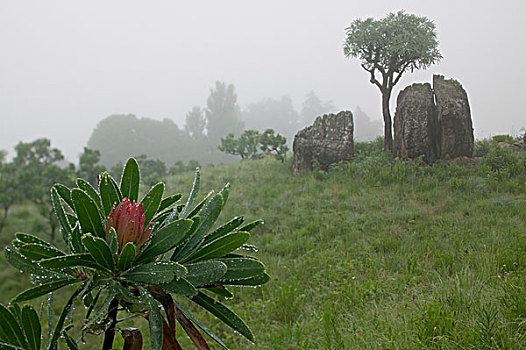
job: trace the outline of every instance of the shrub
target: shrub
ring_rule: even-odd
[[[228,286],[258,286],[270,280],[263,264],[256,258],[237,251],[248,241],[250,230],[263,222],[259,220],[245,225],[243,217],[236,217],[220,227],[212,229],[228,198],[229,190],[228,183],[217,195],[210,194],[200,202],[196,202],[200,184],[200,176],[197,170],[192,190],[186,202],[182,205],[180,193],[163,198],[165,184],[159,183],[152,187],[139,203],[139,167],[135,159],[131,158],[126,163],[119,186],[107,172],[101,173],[98,191],[86,181],[77,181],[78,187],[71,189],[58,183],[51,188],[52,204],[63,234],[66,249],[62,249],[35,236],[18,232],[12,245],[5,249],[6,260],[21,271],[29,273],[35,286],[19,294],[13,299],[11,313],[16,312],[18,303],[25,302],[69,286],[74,290],[62,311],[53,336],[48,342],[48,349],[56,349],[59,338],[63,337],[71,350],[77,346],[68,333],[73,326],[82,324],[81,333],[104,334],[103,349],[111,349],[119,320],[116,315],[122,310],[144,316],[149,321],[152,349],[180,349],[175,334],[176,321],[180,323],[198,348],[207,348],[206,342],[196,326],[225,348],[223,342],[186,309],[178,300],[187,298],[251,341],[255,341],[252,332],[241,319],[214,296],[233,297]],[[39,328],[33,314],[29,323],[23,321],[17,328],[4,308],[0,308],[0,340],[25,349],[37,349],[39,346],[25,346],[30,337],[40,338],[27,330]],[[83,322],[69,323],[72,304],[78,299],[82,300],[88,310]],[[126,348],[134,348],[143,342],[139,329],[127,329],[123,333]]]

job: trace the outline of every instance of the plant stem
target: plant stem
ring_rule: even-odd
[[[108,316],[111,321],[111,323],[105,333],[104,339],[103,346],[102,350],[111,350],[115,335],[115,327],[117,319],[118,307],[118,301],[115,297],[110,303],[108,310]]]

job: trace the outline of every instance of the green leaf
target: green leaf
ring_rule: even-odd
[[[129,158],[126,164],[122,175],[120,189],[124,198],[128,198],[131,202],[139,200],[138,199],[139,186],[140,180],[140,176],[139,167],[137,161],[133,158]]]
[[[211,284],[219,280],[224,276],[227,271],[227,265],[222,262],[218,261],[206,261],[192,264],[185,265],[188,271],[185,277],[193,286],[199,287]]]
[[[242,217],[236,217],[231,220],[218,228],[211,233],[206,236],[204,241],[203,244],[207,244],[231,232],[238,227],[244,222],[244,218]]]
[[[13,302],[18,302],[30,300],[46,294],[53,291],[68,285],[75,283],[81,282],[81,279],[71,278],[64,279],[46,283],[29,289],[17,295],[13,300]]]
[[[85,234],[82,238],[82,242],[87,250],[98,264],[107,269],[113,271],[115,267],[114,259],[110,249],[107,243],[104,239],[94,236],[90,234]]]
[[[27,343],[25,339],[19,324],[14,315],[4,306],[0,304],[0,336],[11,344],[24,348],[27,348]]]
[[[222,342],[220,338],[216,335],[208,328],[204,325],[187,310],[184,307],[184,306],[179,303],[174,299],[173,301],[176,307],[183,312],[186,317],[187,317],[210,337],[221,346],[225,349],[229,348]]]
[[[183,194],[174,194],[163,199],[160,204],[158,211],[159,212],[163,211],[163,210],[167,209],[172,205],[181,199],[182,195]]]
[[[98,237],[105,237],[105,230],[102,224],[102,220],[98,209],[94,201],[83,190],[74,188],[71,193],[71,194],[76,213],[83,233],[90,233]]]
[[[264,272],[265,266],[260,262],[256,260],[252,259],[241,258],[239,259],[223,259],[220,261],[227,265],[227,271],[221,279],[229,280],[236,279],[242,279],[256,276]]]
[[[3,343],[5,342],[0,341],[0,350],[25,350],[22,348],[18,347],[11,344]]]
[[[239,230],[240,231],[250,232],[253,229],[258,226],[265,223],[264,222],[263,220],[256,220],[254,221],[249,223],[244,226],[240,227]]]
[[[77,178],[76,181],[77,187],[85,191],[89,197],[93,200],[97,207],[100,211],[102,210],[101,205],[101,198],[99,194],[91,184],[87,181],[81,178]]]
[[[186,268],[183,266],[174,262],[164,261],[153,262],[136,267],[123,274],[122,277],[130,281],[146,284],[161,284],[170,282],[175,278],[180,278],[186,274]]]
[[[204,205],[208,202],[211,196],[212,196],[214,192],[213,190],[209,192],[202,201],[198,203],[190,213],[185,217],[190,218],[191,218],[199,213]]]
[[[177,220],[163,227],[153,235],[147,248],[141,253],[137,259],[137,263],[146,262],[150,261],[172,249],[185,237],[185,235],[191,227],[193,222],[192,220]]]
[[[216,294],[225,298],[233,298],[233,294],[229,291],[224,286],[220,285],[220,286],[213,287],[209,287],[205,288],[204,289],[215,294]]]
[[[48,245],[34,244],[25,244],[19,248],[19,252],[24,256],[32,260],[37,261],[48,258],[65,255],[64,253],[59,250]]]
[[[161,349],[163,342],[163,333],[162,316],[159,309],[157,303],[151,294],[144,289],[140,287],[140,291],[143,298],[148,301],[150,308],[150,314],[148,319],[150,328],[151,345],[152,349]]]
[[[227,183],[222,189],[222,190],[218,193],[222,195],[223,203],[223,207],[224,207],[228,199],[230,188],[230,183]]]
[[[86,250],[82,244],[81,240],[82,236],[80,224],[78,221],[73,228],[71,236],[71,243],[70,241],[71,246],[71,250],[76,253],[82,253]]]
[[[5,256],[7,261],[13,266],[23,272],[38,274],[44,272],[45,272],[37,263],[30,260],[22,255],[11,247],[5,247]]]
[[[193,235],[189,239],[189,240],[184,246],[179,253],[178,260],[184,260],[184,257],[190,254],[199,248],[200,244],[217,219],[221,211],[223,202],[221,194],[216,194],[203,208],[200,213],[200,222],[199,226]]]
[[[159,208],[164,190],[165,186],[164,183],[158,183],[150,189],[150,190],[141,201],[143,205],[145,217],[145,222],[144,227],[146,228],[149,224],[157,212]]]
[[[67,316],[70,312],[72,308],[74,300],[84,287],[81,286],[75,290],[75,291],[67,302],[63,309],[55,327],[53,334],[50,338],[49,344],[48,345],[47,350],[57,350],[57,343],[60,337],[63,328],[64,322]]]
[[[197,294],[197,290],[189,281],[182,277],[178,279],[175,279],[168,283],[160,285],[160,287],[169,292],[185,296],[192,296]]]
[[[28,348],[31,350],[40,350],[41,342],[41,328],[39,318],[36,312],[31,305],[25,305],[22,309],[22,327],[25,333],[28,344]]]
[[[117,234],[114,227],[110,227],[110,228],[107,241],[111,252],[114,256],[117,253],[118,249]]]
[[[77,350],[78,348],[77,344],[73,338],[65,331],[63,331],[62,334],[65,340],[66,344],[68,350]]]
[[[245,323],[233,312],[221,303],[213,299],[201,292],[200,292],[195,296],[191,297],[190,299],[211,313],[230,327],[254,343],[254,337],[251,331]]]
[[[236,231],[220,238],[204,246],[198,251],[187,259],[188,262],[203,260],[208,260],[222,257],[222,256],[235,250],[241,246],[249,240],[250,234],[247,232]]]
[[[113,281],[110,286],[108,292],[108,294],[106,298],[102,304],[98,307],[91,318],[86,321],[86,322],[83,326],[83,330],[87,329],[98,319],[107,311],[109,305],[115,296],[116,294],[116,286],[117,282]]]
[[[39,244],[49,246],[51,246],[51,244],[33,235],[25,233],[17,232],[15,235],[16,239],[24,243],[35,244]]]
[[[42,273],[36,274],[31,274],[30,279],[31,283],[36,284],[42,284],[65,279],[66,278],[71,278],[71,276],[78,275],[78,272],[68,270],[66,271],[42,271]]]
[[[85,253],[80,254],[75,254],[46,259],[40,261],[40,265],[47,268],[54,269],[61,269],[73,267],[84,267],[96,269],[98,270],[103,269],[94,259],[91,254]]]
[[[196,199],[199,192],[200,184],[200,173],[199,169],[196,169],[192,189],[190,193],[184,208],[178,217],[185,218],[188,213],[189,214],[194,204]]]
[[[74,207],[73,202],[71,198],[71,190],[66,186],[62,184],[57,184],[53,185],[53,187],[57,192],[62,199],[66,202],[71,209],[75,208]]]
[[[183,243],[178,244],[174,250],[173,249],[173,253],[171,256],[170,260],[175,261],[177,261],[178,257],[189,237],[191,237],[194,232],[196,231],[199,226],[200,218],[199,216],[195,216],[191,218],[192,222],[192,224],[190,228],[185,234],[182,240],[180,241]]]
[[[65,212],[59,197],[59,195],[55,188],[52,188],[51,192],[52,206],[59,223],[63,231],[64,239],[67,243],[72,231],[72,229],[68,220]]]
[[[120,271],[124,271],[128,270],[131,266],[133,261],[134,261],[136,253],[136,249],[135,246],[132,242],[127,242],[129,243],[126,243],[119,256],[118,261],[118,268]]]
[[[109,215],[114,205],[116,205],[121,202],[121,198],[118,187],[107,172],[105,172],[100,175],[99,190],[105,218]]]
[[[270,280],[270,276],[266,273],[263,273],[256,276],[244,279],[230,280],[223,279],[221,282],[223,285],[238,286],[260,286],[266,283]]]

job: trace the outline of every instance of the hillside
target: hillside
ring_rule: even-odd
[[[202,171],[202,195],[228,182],[232,185],[229,199],[220,221],[225,221],[236,215],[244,215],[248,219],[262,218],[266,224],[253,231],[251,242],[259,247],[257,254],[266,264],[272,280],[261,288],[240,289],[231,307],[249,324],[257,338],[255,349],[286,349],[485,348],[525,348],[526,292],[524,282],[526,263],[526,175],[524,159],[516,162],[520,168],[491,168],[491,163],[485,161],[475,169],[448,164],[426,166],[415,161],[401,162],[379,153],[361,157],[351,164],[339,165],[328,173],[316,172],[291,176],[289,160],[283,164],[273,159],[251,160],[231,164],[205,167]],[[20,281],[13,279],[15,269],[5,267],[0,274],[1,302],[6,302],[20,290]],[[232,349],[248,349],[250,345],[240,337],[214,325],[212,317],[204,317]],[[15,230],[33,230],[20,219],[20,210],[31,214],[31,208],[18,208],[1,238],[4,245]],[[167,180],[167,191],[188,193],[194,174],[186,173]]]

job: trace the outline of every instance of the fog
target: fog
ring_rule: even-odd
[[[358,106],[373,118],[381,120],[381,102],[379,90],[369,82],[368,73],[361,68],[358,60],[345,58],[342,49],[346,28],[355,18],[378,17],[403,9],[410,13],[427,16],[436,23],[443,61],[427,70],[405,74],[392,98],[392,114],[399,89],[415,82],[430,81],[434,72],[459,80],[467,91],[470,101],[476,138],[502,133],[517,133],[526,123],[523,104],[526,54],[526,0],[488,1],[329,1],[199,1],[191,2],[169,1],[32,1],[0,0],[0,149],[10,150],[19,141],[29,141],[39,137],[48,137],[71,161],[78,156],[98,121],[112,114],[127,113],[156,119],[171,118],[182,128],[186,114],[195,104],[203,107],[216,80],[234,84],[241,108],[266,97],[291,96],[298,111],[308,91],[314,90],[322,100],[331,100],[338,109],[353,109]]]

